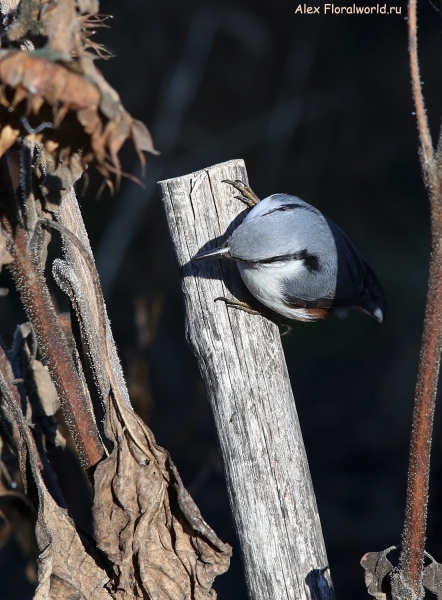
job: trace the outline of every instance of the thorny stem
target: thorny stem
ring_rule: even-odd
[[[417,51],[417,0],[409,0],[409,46],[410,64],[413,92],[420,142],[421,162],[425,183],[430,193],[432,246],[430,266],[429,284],[414,408],[409,467],[406,508],[403,538],[403,549],[400,560],[402,578],[418,599],[422,594],[422,577],[426,526],[432,430],[442,345],[442,180],[438,170],[439,150],[435,158],[427,119],[421,85]]]
[[[433,161],[434,155],[433,147],[427,119],[420,77],[420,73],[417,48],[417,0],[409,0],[408,11],[409,54],[412,87],[414,103],[415,103],[417,123],[418,127],[423,155],[423,167],[426,171]]]

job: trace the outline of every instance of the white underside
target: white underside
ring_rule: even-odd
[[[287,262],[264,264],[252,264],[238,262],[238,268],[241,276],[245,284],[254,297],[258,299],[261,303],[278,314],[287,318],[302,321],[314,321],[319,319],[315,314],[309,313],[308,309],[302,308],[293,308],[284,303],[284,280],[295,278],[305,272],[305,268],[302,261],[291,261]]]

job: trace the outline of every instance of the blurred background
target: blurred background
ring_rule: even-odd
[[[235,158],[245,159],[252,188],[261,198],[280,191],[300,196],[337,222],[368,258],[384,286],[388,303],[386,321],[382,326],[362,314],[315,324],[296,323],[283,343],[305,441],[332,574],[339,600],[367,598],[360,560],[363,554],[399,543],[403,521],[412,407],[422,328],[430,246],[428,201],[420,176],[408,67],[405,0],[387,3],[402,9],[402,15],[304,15],[296,13],[297,1],[135,0],[107,0],[100,8],[115,17],[96,35],[117,57],[98,64],[132,115],[148,124],[161,155],[148,158],[144,189],[126,179],[113,197],[106,190],[97,198],[102,179],[90,168],[91,181],[81,203],[103,285],[112,326],[135,407],[155,433],[158,443],[167,448],[208,523],[235,548],[231,569],[214,583],[220,600],[246,600],[247,595],[212,418],[196,362],[185,341],[183,304],[176,264],[156,182]],[[441,113],[442,16],[424,0],[419,4],[421,69],[433,137],[437,136]],[[0,549],[0,600],[30,600],[35,572],[14,535]],[[65,452],[54,452],[53,461],[73,515],[86,525],[90,518],[90,497],[70,444]],[[442,415],[436,414],[427,551],[442,562]],[[17,323],[25,321],[14,289],[0,301],[0,331],[9,345]],[[127,173],[141,174],[134,151],[123,148],[122,161]],[[66,309],[66,301],[53,285],[54,297],[61,311]],[[2,273],[0,285],[11,285],[7,273]]]

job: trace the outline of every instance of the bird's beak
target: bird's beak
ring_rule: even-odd
[[[192,261],[212,259],[213,258],[229,257],[229,247],[220,247],[222,248],[211,249],[213,250],[206,251],[193,257]]]

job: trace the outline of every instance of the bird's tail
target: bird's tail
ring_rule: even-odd
[[[215,258],[219,258],[223,256],[229,256],[229,248],[227,247],[222,247],[218,248],[206,251],[193,257],[192,260],[196,261],[197,260],[203,260]]]

